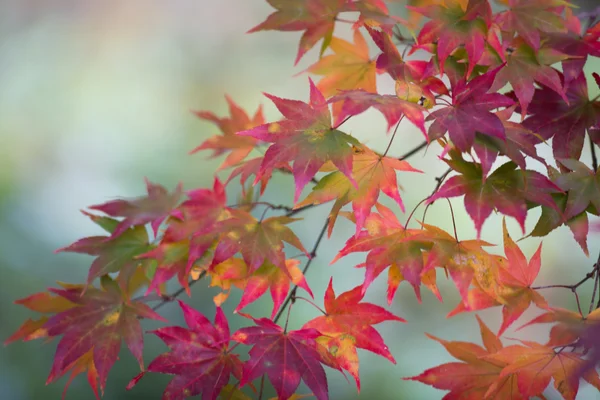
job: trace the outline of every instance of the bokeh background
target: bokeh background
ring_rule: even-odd
[[[251,113],[262,103],[269,121],[280,117],[262,92],[304,100],[309,96],[307,74],[292,77],[316,60],[316,51],[309,52],[298,66],[293,65],[300,33],[262,32],[246,36],[246,31],[263,20],[272,10],[264,0],[142,0],[70,1],[0,0],[0,261],[0,339],[5,340],[30,314],[22,307],[12,304],[15,300],[54,285],[54,281],[83,282],[92,258],[70,254],[53,254],[54,250],[83,237],[99,233],[99,229],[79,213],[80,209],[118,197],[144,194],[144,177],[172,188],[181,181],[187,189],[210,186],[218,160],[208,160],[208,153],[186,154],[218,129],[194,117],[190,110],[207,110],[226,115],[225,92]],[[439,344],[424,337],[424,331],[449,340],[480,341],[475,316],[466,313],[450,319],[444,317],[459,302],[455,287],[441,275],[438,280],[444,304],[424,288],[422,304],[417,303],[411,286],[402,283],[390,310],[408,320],[408,324],[385,323],[378,326],[396,359],[397,365],[360,350],[362,387],[361,394],[337,372],[329,370],[331,399],[438,399],[444,394],[419,383],[400,380],[452,359]],[[0,349],[0,398],[11,400],[60,398],[66,378],[45,387],[56,343],[16,343]],[[365,260],[362,253],[328,265],[354,228],[340,219],[332,237],[322,245],[307,278],[319,305],[331,274],[338,293],[360,284],[363,272],[352,267]],[[542,271],[536,284],[573,283],[589,270],[595,260],[587,258],[564,227],[544,239]],[[166,376],[147,377],[129,393],[124,386],[138,371],[132,356],[123,349],[121,359],[110,373],[105,399],[158,399],[170,377]],[[410,160],[414,167],[425,170],[429,175],[400,174],[404,200],[408,210],[430,193],[445,166],[436,159],[440,149],[434,145]],[[379,114],[368,112],[345,123],[344,129],[380,151],[387,145],[386,124]],[[292,226],[307,248],[311,247],[330,207],[326,204],[302,215],[306,220]],[[275,176],[265,196],[273,203],[291,204],[293,183],[289,176]],[[408,124],[403,126],[389,153],[399,156],[421,142],[423,136]],[[188,302],[212,318],[215,311],[207,281],[196,284]],[[461,198],[453,200],[460,238],[474,238],[474,227],[464,211]],[[429,211],[428,222],[452,230],[448,204],[438,201]],[[574,309],[575,303],[570,291],[559,289],[544,292],[551,304]],[[66,399],[89,399],[94,398],[83,375],[72,383]],[[492,218],[484,225],[483,239],[501,245],[501,218]],[[309,305],[299,303],[293,309],[291,324],[295,329],[317,313]],[[385,305],[385,275],[370,288],[365,300]],[[150,335],[146,336],[145,362],[167,349],[162,342]],[[499,308],[479,313],[495,331],[501,325]],[[171,303],[160,312],[174,324],[183,323],[179,308]],[[545,341],[548,329],[540,327],[519,331],[520,336]],[[256,315],[268,315],[272,306],[269,298],[247,308]],[[529,258],[541,240],[529,238],[520,243]],[[381,93],[393,93],[393,82],[382,77],[378,82]],[[590,253],[594,259],[600,248],[597,236],[589,236]],[[540,213],[532,210],[527,218],[527,229],[531,231]],[[597,398],[597,394],[584,385],[580,398]],[[520,237],[519,227],[511,220],[507,222],[514,237]],[[237,293],[224,306],[230,312],[240,297]],[[246,324],[242,317],[231,316],[233,328]],[[348,28],[341,25],[335,34],[348,38]],[[598,71],[600,65],[595,59],[587,68]],[[583,301],[589,298],[591,287],[581,292]],[[520,323],[540,312],[531,309]],[[549,146],[539,146],[540,153],[550,155]],[[161,324],[144,323],[144,329],[154,329]],[[234,200],[238,189],[231,185],[230,194]],[[598,87],[590,87],[591,96],[598,94]],[[548,398],[559,398],[550,389]],[[587,148],[582,160],[590,160]],[[398,206],[384,201],[399,213]],[[517,336],[512,328],[506,336]],[[530,168],[541,168],[532,161]]]

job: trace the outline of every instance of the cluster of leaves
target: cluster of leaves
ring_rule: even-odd
[[[106,231],[106,235],[83,238],[60,250],[93,255],[86,284],[69,284],[16,301],[43,316],[26,321],[7,341],[60,337],[48,383],[69,372],[74,376],[85,371],[96,396],[105,388],[109,372],[118,357],[122,338],[140,365],[141,373],[130,382],[130,389],[148,372],[174,375],[162,398],[181,399],[201,394],[203,399],[247,399],[249,391],[261,398],[266,377],[282,400],[305,397],[296,393],[302,380],[318,400],[330,398],[324,366],[350,374],[360,389],[358,348],[396,362],[374,325],[387,321],[406,322],[378,305],[361,301],[372,282],[387,269],[388,281],[387,302],[391,304],[400,284],[406,280],[420,302],[422,285],[442,300],[436,282],[440,271],[454,282],[462,300],[447,316],[501,306],[503,323],[495,334],[478,317],[484,345],[435,339],[460,361],[441,365],[409,378],[449,392],[444,398],[513,399],[541,397],[551,381],[564,399],[575,399],[581,378],[600,389],[600,378],[595,368],[600,351],[591,336],[600,317],[595,297],[600,281],[600,260],[578,284],[534,287],[542,262],[542,245],[528,261],[503,224],[504,256],[488,252],[491,244],[480,239],[482,227],[493,212],[516,219],[523,231],[529,211],[540,206],[542,215],[529,236],[543,237],[564,224],[587,255],[588,217],[600,215],[600,180],[594,146],[600,143],[600,101],[587,95],[590,75],[600,85],[600,75],[584,71],[588,58],[600,56],[600,25],[593,14],[583,24],[565,0],[498,0],[496,13],[488,0],[412,0],[407,21],[391,15],[384,0],[267,0],[276,10],[250,32],[266,30],[302,31],[296,63],[321,40],[319,60],[305,71],[322,77],[316,84],[309,78],[309,102],[267,95],[283,116],[279,121],[265,122],[261,108],[251,117],[227,96],[231,116],[219,117],[205,110],[195,113],[199,118],[214,123],[221,131],[192,151],[211,150],[213,156],[227,155],[218,170],[231,169],[226,180],[215,177],[213,187],[184,191],[180,185],[173,192],[147,180],[147,196],[94,205],[82,213]],[[394,211],[378,202],[381,191],[405,211],[396,172],[422,173],[406,160],[423,148],[441,146],[439,157],[449,167],[423,204],[464,195],[464,207],[476,226],[477,238],[466,240],[420,220],[417,228],[409,228],[412,212],[402,224]],[[356,252],[366,252],[363,283],[336,296],[331,279],[324,296],[324,309],[297,293],[299,288],[314,298],[305,276],[326,233],[331,235],[340,215],[355,223],[355,230],[334,261]],[[187,327],[169,326],[152,331],[171,349],[144,366],[141,318],[164,320],[155,311],[203,278],[220,289],[215,298],[215,322],[180,301]],[[384,152],[373,149],[342,129],[343,123],[372,107],[382,114],[393,133]],[[547,344],[526,341],[505,346],[499,338],[532,304],[544,312],[527,324],[554,323]],[[331,211],[310,252],[290,227],[298,213],[332,201]],[[275,172],[292,174],[296,186],[292,206],[274,205],[261,198]],[[404,156],[390,156],[399,126],[405,118],[425,136],[425,143]],[[311,303],[322,315],[306,322],[300,330],[288,330],[289,313],[297,299]],[[568,288],[576,295],[578,311],[549,306],[540,289]],[[235,287],[243,293],[234,311],[251,325],[230,333],[228,318],[221,306]],[[274,307],[269,317],[247,315],[241,310],[270,291]],[[593,279],[594,289],[588,314],[583,314],[577,288]],[[351,22],[353,43],[333,35],[336,25]],[[386,95],[376,82],[378,73],[395,81],[395,93]],[[587,134],[593,158],[591,168],[580,160]],[[237,185],[243,196],[231,206],[225,188]],[[553,157],[539,157],[537,148],[551,140]],[[168,295],[166,283],[175,277],[183,289]],[[298,257],[287,257],[286,244],[302,252]],[[239,344],[251,346],[247,356],[234,352]],[[302,198],[306,185],[313,185],[309,194]],[[527,167],[531,161],[537,162],[537,171]],[[302,270],[299,257],[308,257]],[[159,301],[152,309],[145,303]]]

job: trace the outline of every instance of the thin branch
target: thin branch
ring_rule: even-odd
[[[589,140],[589,142],[592,160],[593,171],[596,172],[598,168],[598,161],[595,148],[595,145],[590,135]]]
[[[186,287],[182,287],[170,295],[164,295],[162,301],[151,308],[154,312],[161,308],[168,303],[173,302],[178,297],[186,291]],[[199,275],[197,279],[191,279],[188,283],[188,288],[191,288],[194,284],[202,279],[206,275],[206,271],[202,271]]]
[[[452,168],[448,168],[441,176],[435,178],[437,182],[436,186],[435,187],[429,197],[433,196],[438,190],[441,186],[447,177],[452,171]],[[422,219],[424,223],[426,215],[429,208],[433,203],[433,202],[428,204],[427,205],[424,211]]]
[[[305,275],[313,261],[316,257],[318,248],[324,237],[329,223],[329,218],[327,218],[315,243],[312,249],[310,254],[311,258],[307,262],[302,271]],[[295,285],[291,291],[286,298],[277,314],[273,320],[275,324],[282,316],[285,310],[289,304],[295,302],[298,285]]]
[[[400,160],[405,160],[410,157],[417,153],[424,148],[427,147],[428,143],[427,141],[424,141],[416,147],[411,150],[398,158]]]

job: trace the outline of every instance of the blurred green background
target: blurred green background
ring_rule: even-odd
[[[316,51],[309,52],[297,67],[293,65],[300,33],[262,32],[246,36],[246,31],[263,20],[272,10],[264,0],[147,0],[67,1],[7,0],[0,2],[0,242],[0,336],[4,341],[31,313],[12,302],[53,285],[55,281],[83,282],[92,258],[70,254],[53,254],[54,250],[80,238],[101,232],[78,210],[121,196],[136,196],[144,194],[144,177],[172,188],[181,181],[187,189],[210,186],[218,160],[207,160],[208,152],[187,156],[189,151],[218,130],[194,117],[189,110],[210,110],[222,116],[228,112],[223,95],[227,93],[251,114],[262,103],[269,121],[280,117],[270,102],[261,95],[262,91],[286,98],[308,99],[307,75],[292,77],[316,60]],[[411,286],[402,283],[390,310],[408,320],[408,324],[385,323],[378,326],[397,361],[396,366],[379,357],[360,350],[362,387],[360,395],[339,373],[329,370],[331,399],[438,399],[443,393],[418,383],[400,380],[451,359],[442,346],[424,337],[424,331],[449,340],[480,341],[475,316],[466,313],[448,320],[444,316],[458,304],[456,289],[442,276],[438,277],[443,304],[424,288],[422,304],[417,303]],[[0,353],[0,398],[11,400],[60,398],[66,378],[45,387],[56,343],[30,342],[5,346]],[[355,229],[350,224],[340,220],[330,240],[323,245],[307,278],[319,305],[331,274],[337,293],[360,284],[363,272],[352,267],[365,259],[363,254],[345,258],[330,267],[329,263]],[[564,227],[544,239],[542,271],[536,284],[570,283],[579,279],[592,265]],[[132,391],[125,391],[125,385],[138,371],[133,357],[123,348],[121,359],[110,373],[105,399],[157,399],[171,377],[156,375],[144,378]],[[400,174],[404,200],[408,210],[431,192],[445,165],[436,159],[440,149],[433,145],[426,154],[421,153],[410,160],[414,167],[425,170],[430,175]],[[368,112],[344,124],[344,129],[380,151],[387,145],[386,124],[378,113]],[[307,219],[292,226],[307,248],[311,247],[330,206],[326,204],[302,215]],[[265,194],[270,202],[292,204],[292,178],[277,175]],[[204,281],[194,286],[189,303],[213,318],[213,292]],[[422,141],[422,135],[408,124],[403,126],[389,154],[401,155]],[[459,199],[453,200],[460,238],[474,238],[474,229]],[[430,209],[427,222],[449,229],[453,228],[446,202],[440,202]],[[94,398],[83,375],[72,383],[66,399],[89,399]],[[501,218],[487,220],[481,237],[501,246]],[[552,304],[573,309],[575,302],[568,290],[543,292]],[[294,307],[291,324],[296,329],[317,312],[302,302]],[[365,300],[385,305],[385,275],[370,288]],[[150,335],[146,336],[145,362],[167,349],[162,342]],[[160,312],[174,324],[183,323],[179,308],[171,303]],[[518,332],[520,336],[545,341],[548,329],[537,327]],[[501,312],[499,308],[480,313],[494,330],[499,327]],[[268,298],[247,308],[254,315],[268,315],[272,305]],[[531,238],[520,243],[528,258],[541,241]],[[393,81],[379,77],[378,86],[381,93],[393,93]],[[594,258],[600,249],[596,236],[589,236],[590,253]],[[526,229],[531,230],[540,214],[537,210],[529,213]],[[232,311],[240,297],[238,292],[225,303],[225,311]],[[514,237],[520,237],[519,227],[511,219],[508,226]],[[241,317],[231,316],[232,330],[246,322]],[[597,398],[584,384],[580,398]],[[347,26],[340,26],[335,35],[349,38]],[[551,155],[549,146],[539,146],[541,155]],[[520,323],[540,312],[531,309]],[[238,189],[232,183],[230,193],[234,200]],[[145,330],[162,325],[144,322]],[[590,293],[589,289],[581,293],[584,300]],[[384,201],[399,213],[398,206]],[[582,159],[589,163],[587,149]],[[505,335],[515,337],[514,328]],[[558,398],[549,390],[548,398]]]

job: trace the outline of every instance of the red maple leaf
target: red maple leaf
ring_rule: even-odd
[[[350,116],[354,116],[362,113],[371,107],[375,108],[382,113],[388,123],[388,131],[404,116],[420,129],[427,138],[424,123],[424,118],[423,113],[426,109],[420,105],[397,97],[392,95],[382,95],[361,90],[351,90],[349,91],[342,91],[337,95],[328,100],[329,103],[343,102],[339,113],[336,118],[336,124],[340,123]]]
[[[477,132],[504,140],[506,135],[503,123],[491,110],[502,107],[509,107],[515,103],[509,98],[499,93],[489,93],[490,88],[500,68],[498,68],[468,81],[464,80],[458,81],[452,90],[452,105],[432,112],[426,119],[433,122],[429,129],[429,140],[439,139],[448,131],[451,140],[459,150],[466,152],[470,150]]]
[[[395,360],[378,332],[371,326],[386,321],[393,321],[406,322],[405,320],[374,304],[361,302],[364,296],[362,285],[336,296],[333,287],[331,278],[325,294],[324,303],[326,315],[317,317],[304,324],[303,329],[313,328],[319,331],[322,335],[336,338],[343,335],[345,339],[350,339],[354,348],[362,348],[384,357],[396,364]],[[358,387],[360,390],[360,381],[358,373],[358,365],[349,368],[343,364],[338,367],[346,369],[352,374],[356,381]]]
[[[254,184],[258,183],[264,174],[269,174],[283,162],[293,162],[292,169],[296,185],[294,199],[296,203],[304,187],[327,161],[331,161],[338,169],[352,180],[352,145],[359,145],[358,141],[351,136],[338,130],[331,126],[331,115],[328,105],[319,89],[314,84],[310,78],[310,103],[306,103],[294,100],[282,99],[268,94],[264,95],[271,99],[286,119],[281,121],[262,125],[250,130],[238,132],[238,135],[251,136],[264,141],[273,143],[267,150],[264,156],[259,173],[256,178]]]
[[[235,134],[236,132],[248,129],[264,123],[264,119],[261,106],[251,119],[227,94],[225,97],[229,107],[230,117],[219,118],[214,113],[207,111],[196,111],[195,114],[200,118],[212,122],[218,126],[223,135],[216,135],[209,138],[189,153],[192,154],[202,150],[208,149],[213,150],[212,157],[216,157],[230,151],[218,170],[224,169],[235,165],[242,161],[255,147],[256,141],[254,138],[246,137],[241,137]]]
[[[275,0],[267,0],[269,4],[277,10],[270,15],[266,20],[247,32],[250,33],[266,30],[295,31],[305,31],[300,39],[300,43],[295,63],[296,65],[303,55],[315,45],[320,40],[332,36],[337,15],[345,6],[346,0],[289,0],[285,1]]]
[[[568,104],[561,95],[543,85],[541,89],[536,89],[533,98],[532,104],[528,111],[530,115],[523,121],[523,126],[537,133],[544,140],[552,139],[553,154],[555,158],[568,158],[579,159],[584,145],[585,133],[596,124],[600,118],[600,101],[593,101],[589,100],[587,81],[583,72],[579,76],[571,80],[566,92]]]
[[[143,302],[128,299],[128,293],[122,292],[114,281],[106,275],[102,277],[101,288],[78,285],[61,284],[62,289],[50,288],[48,293],[41,293],[25,299],[19,302],[32,310],[53,315],[44,317],[40,320],[27,323],[8,341],[19,339],[28,340],[45,337],[51,338],[63,335],[57,346],[51,371],[47,380],[48,384],[71,370],[72,375],[65,388],[65,393],[74,376],[88,369],[88,377],[95,392],[98,383],[103,391],[110,370],[117,359],[123,339],[140,365],[140,369],[144,369],[142,354],[143,348],[143,334],[140,323],[140,317],[166,321]]]
[[[155,236],[160,225],[177,205],[183,192],[181,183],[179,184],[173,193],[169,193],[163,186],[155,184],[146,179],[146,183],[148,196],[128,200],[122,199],[110,201],[102,204],[90,206],[89,209],[100,211],[113,217],[124,217],[110,237],[114,238],[120,235],[132,226],[144,225],[150,222],[153,229]]]
[[[461,154],[455,150],[450,150],[451,160],[444,160],[455,170],[462,174],[447,179],[437,192],[428,199],[428,204],[440,198],[447,198],[465,195],[464,203],[467,211],[474,223],[479,237],[483,223],[491,214],[494,209],[517,220],[524,232],[524,225],[528,207],[527,202],[546,206],[559,210],[550,193],[560,193],[561,189],[537,171],[517,169],[517,165],[512,162],[508,162],[499,167],[490,175],[485,177],[479,164],[467,162],[463,159]]]
[[[470,0],[464,8],[464,1],[454,0],[447,0],[443,3],[430,5],[423,7],[417,7],[407,6],[411,11],[415,11],[432,19],[423,26],[417,38],[418,47],[426,46],[433,43],[437,44],[436,50],[439,62],[440,72],[444,73],[444,65],[447,59],[459,46],[464,45],[467,55],[469,64],[466,77],[468,77],[484,52],[484,47],[487,33],[487,29],[491,22],[491,8],[487,0]]]
[[[304,329],[287,331],[267,318],[253,319],[257,326],[242,328],[233,334],[232,339],[240,343],[254,346],[249,352],[250,358],[244,364],[240,387],[251,382],[265,373],[275,389],[280,400],[287,400],[293,396],[302,379],[318,400],[329,400],[326,374],[321,364],[321,358],[316,349],[315,339],[322,335],[316,329]]]
[[[288,270],[285,265],[284,242],[288,243],[308,255],[307,251],[292,230],[286,225],[299,219],[283,216],[271,217],[261,221],[250,214],[241,210],[230,210],[232,217],[219,223],[216,230],[224,233],[216,247],[213,264],[218,264],[232,257],[239,251],[248,267],[250,274],[255,271],[267,260],[288,274]]]
[[[179,300],[188,329],[176,326],[160,328],[151,332],[164,341],[171,351],[160,355],[149,364],[148,369],[133,379],[128,386],[129,390],[148,372],[156,372],[175,376],[168,384],[163,394],[163,400],[181,400],[201,394],[203,400],[216,400],[222,390],[228,383],[231,375],[241,379],[242,364],[237,355],[230,352],[230,333],[227,319],[221,308],[217,306],[214,325],[202,314]]]

